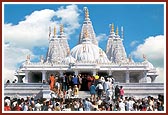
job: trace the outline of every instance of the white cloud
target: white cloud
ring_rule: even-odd
[[[153,36],[145,39],[145,40],[144,44],[142,44],[138,45],[136,51],[132,52],[132,54],[137,58],[141,58],[142,60],[142,55],[145,54],[149,60],[153,60],[157,61],[159,60],[163,60],[164,56],[164,39],[165,39],[163,35],[160,35],[156,36],[155,37]]]
[[[38,11],[35,11],[29,15],[25,16],[25,20],[21,21],[16,25],[12,25],[11,23],[5,24],[4,25],[4,37],[5,42],[9,42],[13,43],[19,47],[26,48],[31,48],[34,46],[41,46],[48,45],[48,37],[49,29],[48,31],[49,26],[55,27],[53,26],[57,25],[57,30],[59,30],[59,24],[62,23],[66,26],[65,27],[64,29],[67,34],[68,35],[73,34],[75,30],[75,29],[79,28],[79,10],[77,6],[75,5],[70,5],[68,6],[59,8],[58,10],[54,11],[55,10],[46,9]],[[51,19],[56,18],[56,20],[53,20]]]
[[[26,56],[29,54],[32,56],[30,57],[34,57],[34,56],[30,50],[28,49],[19,48],[15,46],[12,44],[5,44],[4,47],[4,56],[3,60],[4,58],[3,64],[4,62],[4,71],[3,69],[4,75],[4,81],[8,80],[6,79],[12,80],[16,77],[14,77],[15,70],[16,70],[18,65],[16,64],[24,62],[26,60]]]
[[[39,46],[41,45],[45,45],[47,43],[48,31],[48,26],[54,22],[50,22],[50,20],[55,13],[53,10],[45,9],[46,10],[36,11],[35,11],[31,14],[27,16],[25,20],[18,23],[18,25],[6,24],[4,26],[4,38],[5,42],[9,42],[14,44],[18,46],[18,47],[27,48],[31,48],[35,45]],[[37,42],[37,41],[41,41],[42,42]]]
[[[154,82],[158,82],[163,83],[165,81],[164,78],[165,77],[166,77],[164,74],[164,69],[162,68],[158,68],[160,67],[156,68],[157,72],[158,72],[159,76],[157,76]]]
[[[74,30],[80,27],[79,20],[79,12],[81,12],[76,5],[68,5],[70,6],[66,6],[66,8],[62,7],[59,8],[57,12],[56,10],[56,16],[59,18],[61,18],[61,23],[65,24],[67,27],[66,29],[65,27],[65,31],[70,34],[71,34],[75,31]]]
[[[97,36],[96,35],[96,39],[99,41],[97,42],[107,40],[108,36],[105,34],[102,33]]]
[[[16,78],[18,77],[14,76],[15,70],[13,69],[4,68],[3,72],[4,70],[4,75],[3,73],[4,77],[4,83],[8,80],[10,80],[11,83],[14,79],[18,79]]]
[[[139,43],[136,39],[134,42],[133,40],[130,44],[131,47],[133,47],[137,44]]]
[[[147,58],[154,66],[155,67],[156,67],[159,74],[159,75],[156,80],[158,82],[163,82],[164,80],[164,58],[165,42],[166,44],[165,39],[165,37],[163,35],[159,35],[157,36],[153,36],[146,38],[143,44],[138,45],[136,50],[131,53],[135,58],[141,59],[144,57],[141,55],[145,54]]]
[[[20,64],[26,59],[26,55],[30,54],[31,56],[35,57],[35,55],[30,51],[32,50],[34,46],[48,46],[49,27],[50,25],[52,29],[51,33],[53,33],[53,29],[56,24],[57,32],[59,31],[59,24],[61,23],[65,25],[64,29],[67,36],[69,36],[74,33],[76,29],[80,28],[79,19],[79,13],[80,11],[76,5],[69,5],[64,8],[65,7],[60,7],[59,9],[55,11],[50,9],[46,9],[32,12],[30,15],[25,16],[25,20],[21,21],[16,25],[14,25],[11,23],[4,24],[4,33],[3,40],[4,38],[4,43],[9,43],[11,44],[6,44],[2,47],[4,47],[4,62],[3,60],[4,66],[4,80],[8,79],[12,80],[15,78],[14,75],[15,70],[18,68],[18,64]]]

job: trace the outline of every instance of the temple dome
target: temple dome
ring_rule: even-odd
[[[79,44],[76,46],[71,50],[71,54],[77,61],[78,62],[94,63],[98,63],[98,61],[102,63],[105,63],[109,62],[109,61],[104,51],[96,45],[95,45],[92,43],[87,41],[85,42],[84,42],[80,44]]]

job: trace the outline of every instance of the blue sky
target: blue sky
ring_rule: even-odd
[[[68,35],[70,39],[68,39],[69,44],[71,49],[77,44],[79,35],[84,18],[83,7],[88,7],[91,21],[97,37],[99,36],[103,36],[99,41],[99,46],[105,50],[108,37],[110,29],[109,24],[114,23],[115,29],[118,25],[120,33],[120,27],[123,26],[124,28],[124,39],[123,44],[124,44],[127,55],[133,54],[135,60],[140,60],[141,58],[137,54],[142,48],[141,46],[147,45],[150,39],[149,39],[152,35],[154,41],[157,36],[164,35],[164,4],[146,4],[141,4],[77,4],[73,7],[77,15],[76,18],[76,22],[72,21],[71,23],[67,22],[67,26],[65,20],[63,20],[64,16],[60,15],[54,16],[52,15],[53,11],[56,12],[62,9],[68,9],[67,6],[71,6],[71,4],[4,4],[4,23],[5,27],[4,38],[4,42],[12,47],[25,50],[21,52],[25,52],[31,53],[35,57],[31,60],[37,61],[40,55],[46,55],[48,44],[47,40],[48,32],[47,28],[52,25],[54,25],[54,21],[58,22],[56,23],[62,22],[65,24],[65,28],[70,29]],[[44,9],[49,9],[52,17],[48,16],[40,15],[42,19],[47,17],[51,18],[45,23],[38,24],[38,28],[40,28],[39,26],[43,26],[45,28],[46,34],[40,33],[36,33],[44,36],[41,39],[45,43],[39,43],[40,39],[36,41],[32,42],[37,35],[33,33],[31,37],[27,38],[26,37],[16,33],[12,37],[6,34],[11,34],[6,31],[25,27],[21,23],[25,24],[36,23],[40,22],[33,22],[32,20],[28,22],[26,16],[30,17],[32,14],[37,15],[41,11],[46,10]],[[157,59],[162,59],[162,60],[157,60],[158,63],[154,63],[154,65],[159,67],[163,67],[163,63],[163,58],[158,57]],[[147,56],[151,61],[156,62],[155,58],[151,56]],[[78,24],[72,27],[69,27],[68,24],[73,25],[76,23]],[[29,39],[26,45],[24,40]],[[159,61],[161,61],[162,66],[158,65]],[[18,63],[21,63],[21,61],[14,65],[18,66]],[[23,29],[20,29],[21,34]],[[38,10],[39,12],[33,13]],[[18,39],[15,41],[15,37]],[[151,49],[151,47],[148,48]],[[66,15],[67,11],[65,14]],[[30,26],[25,26],[28,27]]]
[[[163,4],[123,4],[107,5],[109,4],[104,5],[96,4],[98,5],[88,4],[81,4],[83,5],[78,5],[79,9],[83,11],[83,7],[88,7],[90,13],[90,17],[94,27],[96,35],[97,34],[102,33],[109,34],[109,30],[110,30],[109,26],[110,22],[116,24],[114,25],[119,27],[123,26],[124,28],[124,44],[127,52],[130,53],[132,49],[129,44],[134,40],[137,39],[141,44],[145,38],[152,35],[163,35],[164,31],[164,9]],[[32,12],[36,10],[51,9],[56,10],[61,6],[67,6],[62,4],[58,5],[52,4],[42,5],[34,4],[36,5],[30,4],[22,5],[18,4],[14,5],[13,4],[11,5],[5,5],[5,11],[4,18],[5,23],[19,24],[18,23],[18,22],[24,20],[26,15],[28,15],[32,13]],[[105,49],[106,43],[107,41],[104,40],[99,43],[101,48]],[[76,43],[77,45],[77,40],[73,43],[70,39],[69,42],[71,49]],[[80,24],[82,25],[83,18],[84,16],[83,12],[81,12],[80,17]],[[75,34],[71,36],[73,39],[74,35],[77,35],[78,37],[79,33],[75,33]],[[79,32],[81,28],[78,29],[77,32]]]

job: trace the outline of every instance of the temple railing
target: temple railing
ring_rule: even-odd
[[[133,63],[101,63],[91,62],[79,61],[81,62],[77,62],[72,65],[83,65],[87,64],[92,65],[107,66],[148,66],[144,63],[139,62]],[[24,67],[34,66],[38,67],[36,66],[43,67],[50,67],[57,66],[55,67],[62,66],[69,66],[69,64],[59,63],[47,63],[35,62],[31,62],[29,63],[25,63],[21,66]]]

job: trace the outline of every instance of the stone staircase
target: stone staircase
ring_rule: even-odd
[[[12,98],[18,98],[22,97],[24,98],[28,96],[32,97],[32,95],[35,99],[40,98],[47,98],[47,99],[51,98],[50,93],[49,85],[48,84],[36,83],[18,83],[16,84],[12,84],[4,85],[4,96],[10,96]],[[125,93],[124,97],[125,96],[129,96],[128,97],[132,96],[137,97],[146,97],[150,95],[157,98],[158,94],[164,94],[164,84],[162,83],[129,83],[117,83],[114,85],[118,84],[119,86],[123,86]],[[83,98],[90,97],[90,92],[88,91],[79,91],[79,98]]]
[[[36,83],[14,83],[12,84],[5,84],[4,87],[4,97],[7,96],[11,97],[12,98],[18,98],[22,97],[24,98],[28,96],[32,97],[32,95],[35,99],[43,97],[44,98],[50,98],[50,94],[49,96],[50,92],[49,86],[48,84]]]
[[[157,94],[162,94],[163,96],[164,92],[164,83],[128,83],[130,84],[126,83],[118,83],[119,86],[123,86],[125,92],[125,96],[131,96],[142,97],[146,97],[150,95],[154,97],[156,97],[159,95]]]

